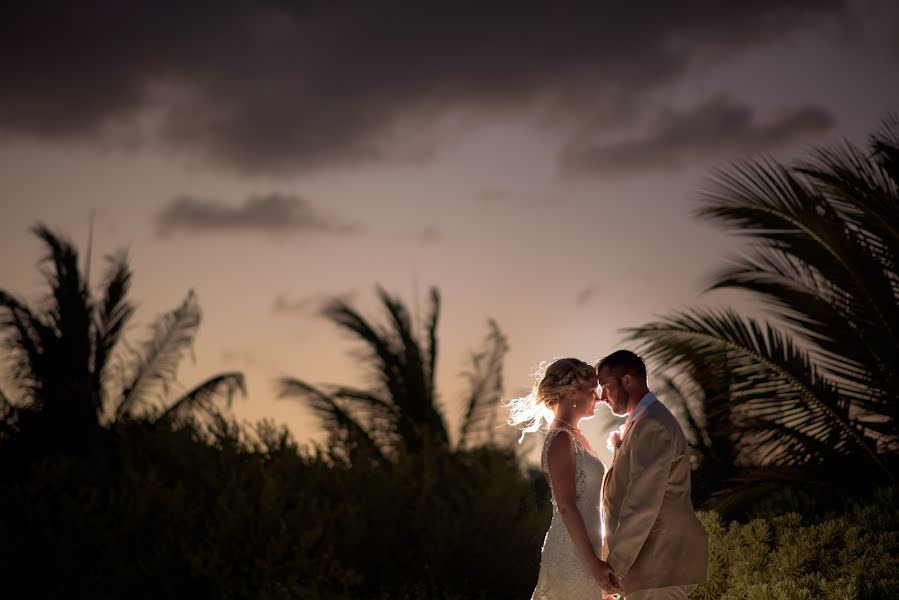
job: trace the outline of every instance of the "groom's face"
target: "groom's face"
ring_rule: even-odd
[[[600,400],[607,403],[612,413],[618,416],[627,416],[628,397],[621,378],[616,372],[604,366],[598,373],[598,380],[602,390]]]

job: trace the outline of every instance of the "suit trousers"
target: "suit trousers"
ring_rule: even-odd
[[[685,586],[674,586],[662,588],[646,589],[636,591],[626,595],[624,600],[687,600],[688,596],[698,585],[687,585]]]

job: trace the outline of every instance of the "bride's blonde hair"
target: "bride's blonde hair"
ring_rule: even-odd
[[[590,365],[576,358],[560,358],[550,363],[542,362],[534,374],[535,382],[531,391],[527,396],[514,399],[505,404],[510,414],[508,421],[510,425],[523,428],[518,441],[521,442],[526,434],[540,429],[544,424],[548,425],[555,417],[553,409],[558,404],[565,393],[574,385],[583,385],[596,377],[596,370]]]

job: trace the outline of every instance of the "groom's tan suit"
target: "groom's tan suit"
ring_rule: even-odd
[[[651,589],[693,586],[706,580],[707,572],[708,550],[706,532],[694,513],[690,492],[690,464],[687,443],[681,428],[669,410],[653,396],[643,410],[627,422],[612,465],[605,477],[602,491],[604,540],[603,555],[615,572],[623,578],[623,589],[628,598],[646,594]]]

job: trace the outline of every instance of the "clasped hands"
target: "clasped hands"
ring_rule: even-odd
[[[621,592],[621,580],[614,572],[610,565],[606,562],[601,560],[597,560],[591,569],[591,573],[595,581],[602,589],[604,593],[615,594]]]

